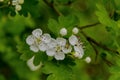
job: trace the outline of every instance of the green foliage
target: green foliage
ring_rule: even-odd
[[[73,76],[71,68],[65,65],[58,65],[54,63],[50,62],[47,62],[45,66],[44,66],[42,70],[44,72],[42,73],[49,74],[48,78],[46,79],[49,80],[72,80],[72,76]]]
[[[8,4],[8,0],[4,0],[4,2],[0,2],[0,80],[120,80],[120,59],[119,57],[120,49],[120,1],[118,0],[24,0],[24,2],[21,6],[23,8],[19,11],[15,11],[15,6]],[[77,35],[84,44],[85,48],[85,53],[84,57],[80,60],[75,60],[75,57],[71,56],[72,55],[66,56],[66,58],[62,61],[57,61],[52,57],[48,57],[45,52],[39,52],[35,53],[31,51],[29,46],[26,43],[26,38],[33,30],[37,28],[42,28],[43,32],[50,33],[51,36],[57,38],[55,37],[60,37],[60,33],[59,32],[61,28],[65,27],[68,31],[68,35],[63,38],[67,38],[72,34],[72,30],[75,26],[79,28],[79,34],[77,34]],[[29,67],[27,66],[26,61],[33,57],[34,56],[35,57],[33,62],[35,66],[39,65],[42,61],[43,65],[39,70],[35,71],[30,71]],[[86,64],[84,60],[87,56],[91,56],[92,62],[88,64]],[[95,24],[94,23],[98,22],[98,24]],[[92,25],[92,26],[88,24],[94,24]]]
[[[71,35],[72,31],[71,31],[73,27],[74,27],[79,24],[79,20],[76,16],[72,15],[67,15],[69,16],[64,17],[66,16],[59,16],[58,21],[57,21],[53,19],[49,19],[48,23],[48,27],[51,31],[52,32],[57,36],[59,35],[59,32],[61,28],[66,28],[68,31],[68,35]]]

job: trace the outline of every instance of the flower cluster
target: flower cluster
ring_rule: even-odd
[[[24,0],[12,0],[12,5],[15,6],[15,10],[18,11],[20,11],[22,9],[21,4],[25,3],[24,2]]]
[[[51,37],[51,35],[47,33],[43,33],[41,29],[37,29],[33,30],[31,35],[29,35],[26,39],[26,43],[30,46],[30,50],[34,52],[37,52],[42,51],[46,53],[46,55],[53,57],[57,60],[64,60],[66,55],[70,55],[69,54],[80,59],[83,57],[84,53],[84,52],[81,41],[79,39],[76,35],[79,31],[77,28],[73,28],[72,32],[74,33],[67,39],[63,37],[57,37],[56,39]],[[67,35],[67,30],[66,28],[62,28],[60,31],[60,34],[63,36]]]

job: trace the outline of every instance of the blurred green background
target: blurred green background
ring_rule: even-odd
[[[88,36],[92,38],[99,43],[105,45],[111,49],[115,49],[116,51],[120,51],[120,33],[119,35],[120,26],[119,28],[120,23],[119,18],[120,20],[120,0],[25,0],[23,5],[22,3],[22,10],[18,12],[15,11],[14,6],[5,6],[4,8],[4,5],[9,5],[6,3],[10,0],[5,0],[4,2],[0,2],[0,80],[47,80],[46,78],[48,75],[41,73],[41,69],[40,69],[36,71],[31,71],[27,65],[26,63],[27,62],[20,59],[21,53],[18,52],[17,46],[19,42],[25,42],[25,39],[28,34],[31,34],[32,30],[37,29],[35,28],[40,28],[45,32],[50,32],[50,31],[47,26],[48,26],[48,20],[51,18],[58,20],[58,18],[61,14],[65,16],[70,15],[75,15],[79,21],[79,25],[80,27],[85,26],[90,24],[99,23],[98,25],[93,25],[93,27],[91,27],[83,29],[83,30]],[[105,50],[95,45],[95,48],[98,50],[97,59],[95,59],[96,55],[95,49],[91,45],[85,38],[80,32],[80,34],[81,38],[84,43],[85,49],[85,57],[90,56],[92,60],[92,62],[88,64],[82,60],[76,60],[76,65],[72,67],[74,76],[73,74],[72,80],[120,80],[120,59],[118,55],[117,55],[113,52]],[[115,21],[118,27],[114,29],[114,26],[110,26],[115,24],[110,24],[110,21]],[[98,4],[103,5],[103,8],[98,6],[97,8],[96,5]],[[107,15],[102,15],[104,14],[109,14]],[[97,13],[96,11],[98,11],[98,15]],[[25,47],[27,46],[22,46]]]

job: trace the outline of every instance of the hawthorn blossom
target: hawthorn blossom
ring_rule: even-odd
[[[18,11],[20,11],[22,8],[21,4],[25,3],[24,2],[24,0],[12,0],[12,5],[15,6],[15,10]],[[9,1],[9,3],[10,3],[10,2]]]
[[[74,53],[75,51],[74,56],[78,58],[79,58],[79,59],[83,57],[84,53],[83,47],[82,46],[80,42],[76,36],[75,35],[71,35],[69,38],[69,42],[74,48]]]
[[[32,35],[30,35],[26,38],[26,42],[29,46],[30,44],[30,50],[32,50],[34,52],[38,52],[39,50],[42,51],[46,51],[48,47],[47,44],[48,43],[51,41],[51,36],[50,35],[46,33],[42,35],[42,30],[40,29],[36,29],[32,31]]]
[[[65,56],[66,53],[70,53],[72,49],[72,47],[68,47],[66,48],[66,39],[63,38],[57,38],[56,40],[53,39],[53,40],[50,41],[54,41],[49,43],[49,45],[53,45],[52,47],[51,47],[46,51],[46,53],[48,56],[54,56],[54,57],[56,60],[64,60]],[[54,44],[54,45],[53,44]]]

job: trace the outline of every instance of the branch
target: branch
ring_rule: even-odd
[[[118,55],[119,55],[119,52],[113,49],[109,48],[106,46],[100,43],[99,43],[90,37],[86,35],[82,30],[81,32],[85,37],[88,41],[93,43],[97,46],[103,49],[104,50],[115,53]]]
[[[47,0],[43,0],[43,2],[49,6],[49,7],[55,11],[58,16],[63,15],[55,8],[53,0],[50,4]]]
[[[97,22],[93,24],[91,24],[84,26],[79,27],[80,30],[92,27],[94,27],[99,24],[101,23]]]

